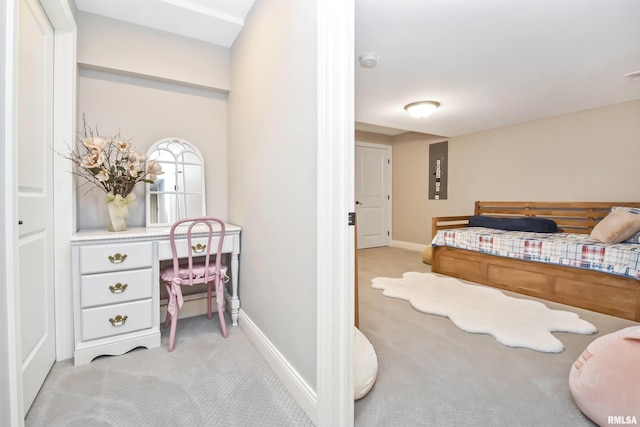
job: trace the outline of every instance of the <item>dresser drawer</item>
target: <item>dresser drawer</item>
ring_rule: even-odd
[[[151,267],[153,255],[151,242],[135,242],[133,243],[124,243],[104,245],[88,246],[84,246],[80,247],[80,273],[85,274],[125,270],[140,268]]]
[[[170,241],[166,240],[158,242],[158,251],[160,260],[166,260],[173,259],[171,245]],[[176,248],[179,258],[183,258],[188,256],[188,251],[187,238],[176,239]],[[228,253],[232,252],[234,247],[233,242],[233,236],[225,236],[223,244],[223,253]],[[197,245],[206,246],[207,242],[207,237],[193,237],[191,243],[192,247]],[[213,235],[211,242],[211,253],[215,254],[217,252],[217,248],[219,241],[219,237]],[[194,256],[198,256],[198,253],[194,251]]]
[[[82,341],[108,337],[137,331],[145,329],[151,328],[153,324],[152,319],[152,309],[153,301],[151,299],[100,307],[84,309],[81,311],[82,323]],[[126,321],[119,320],[126,317]]]
[[[153,275],[151,267],[146,269],[88,275],[82,276],[81,281],[81,308],[120,303],[148,298],[152,298],[153,288]]]

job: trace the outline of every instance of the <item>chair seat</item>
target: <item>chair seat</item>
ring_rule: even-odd
[[[204,280],[206,275],[208,279],[212,280],[215,274],[215,265],[209,265],[208,276],[205,270],[206,268],[204,264],[194,264],[191,275],[195,283],[207,283],[209,280]],[[187,285],[189,284],[190,272],[188,265],[180,265],[177,276],[182,280],[182,284]],[[174,270],[173,266],[169,266],[162,269],[160,276],[161,280],[168,282],[172,281],[174,277]],[[223,283],[227,283],[229,280],[227,273],[227,265],[221,265],[220,270],[221,278]]]

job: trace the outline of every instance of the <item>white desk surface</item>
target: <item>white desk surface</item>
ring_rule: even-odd
[[[133,241],[138,240],[169,240],[170,227],[135,227],[119,232],[111,232],[104,229],[84,230],[74,233],[71,237],[71,242],[96,241],[125,240]],[[232,235],[241,233],[241,227],[230,224],[225,224],[225,235]],[[186,234],[186,227],[178,227],[178,233],[182,234]],[[214,234],[219,232],[219,226],[214,223]]]

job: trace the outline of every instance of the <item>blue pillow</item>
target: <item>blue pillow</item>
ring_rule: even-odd
[[[469,226],[474,227],[481,227],[513,231],[520,231],[535,232],[550,233],[557,232],[558,230],[557,224],[552,220],[544,218],[530,217],[502,217],[480,216],[472,216],[469,221]]]

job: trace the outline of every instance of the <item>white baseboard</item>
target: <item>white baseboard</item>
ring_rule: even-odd
[[[427,246],[427,245],[410,242],[392,240],[391,245],[393,247],[397,247],[405,249],[417,251],[422,252]]]
[[[317,394],[306,382],[286,359],[244,312],[241,308],[239,314],[239,326],[243,330],[250,340],[257,348],[287,389],[314,424],[317,424]]]

